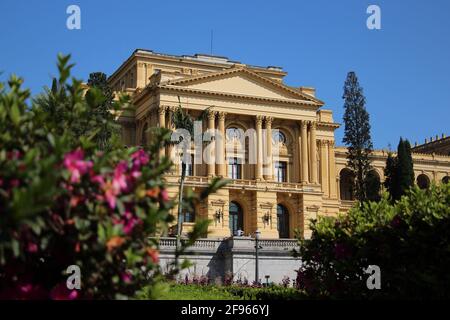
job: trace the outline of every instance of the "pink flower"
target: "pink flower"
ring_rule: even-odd
[[[169,198],[168,193],[166,189],[163,189],[160,193],[161,199],[165,202],[169,201]]]
[[[104,191],[105,191],[104,195],[107,202],[110,208],[113,209],[116,207],[116,196],[117,194],[113,186],[109,180],[105,185]]]
[[[127,272],[125,272],[121,274],[121,278],[124,283],[130,283],[132,279],[132,278],[131,274]]]
[[[87,161],[83,160],[84,158],[84,154],[83,149],[79,148],[74,151],[70,152],[66,154],[63,161],[64,165],[69,171],[71,175],[70,182],[73,183],[79,183],[81,175],[86,174],[93,165],[92,161]]]
[[[30,242],[29,242],[27,246],[27,251],[30,253],[36,253],[38,251],[38,247],[37,244]]]
[[[125,161],[121,161],[116,167],[114,171],[113,186],[113,187],[117,194],[122,190],[122,191],[126,190],[127,186],[126,177],[124,174],[126,172],[127,168],[127,164]]]
[[[56,300],[73,300],[78,298],[80,293],[76,290],[69,290],[66,285],[66,283],[60,283],[51,290],[50,295],[51,299]]]
[[[149,161],[149,157],[147,153],[143,150],[141,149],[135,152],[131,155],[131,159],[133,160],[133,165],[140,167],[147,164]]]

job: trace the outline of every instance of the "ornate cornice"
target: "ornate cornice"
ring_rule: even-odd
[[[252,71],[245,67],[238,66],[227,70],[218,72],[211,73],[194,77],[172,80],[167,81],[164,85],[170,85],[170,86],[189,83],[197,82],[213,78],[239,73],[244,73],[253,77],[261,81],[271,85],[300,98],[304,100],[315,104],[316,105],[322,105],[325,103],[320,100],[314,97],[304,94],[285,85],[268,78],[260,75]]]
[[[254,96],[221,92],[204,90],[187,88],[181,87],[159,86],[158,88],[161,90],[175,91],[179,92],[190,93],[201,95],[211,95],[215,96],[231,98],[240,99],[244,99],[256,101],[271,102],[286,104],[297,105],[310,108],[316,110],[319,106],[317,104],[309,101],[289,99],[281,99],[264,97]]]

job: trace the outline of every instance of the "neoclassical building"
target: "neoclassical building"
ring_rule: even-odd
[[[193,159],[187,168],[186,186],[200,193],[215,176],[227,177],[232,181],[224,188],[212,195],[192,212],[185,212],[182,218],[183,230],[188,231],[196,219],[208,218],[212,220],[207,237],[224,239],[242,229],[244,235],[253,235],[258,228],[265,239],[294,238],[297,230],[303,238],[310,235],[309,220],[322,215],[334,215],[348,210],[353,203],[350,187],[350,172],[346,167],[346,148],[336,146],[334,131],[340,126],[333,118],[332,111],[323,108],[324,102],[316,97],[314,88],[289,86],[282,82],[287,73],[281,68],[273,66],[263,67],[244,64],[221,57],[208,55],[180,56],[163,54],[138,49],[109,77],[109,83],[115,91],[129,93],[136,108],[133,112],[123,112],[118,119],[122,125],[123,140],[128,145],[143,145],[149,142],[148,129],[155,126],[172,128],[171,114],[179,104],[196,119],[207,109],[207,116],[201,125],[205,131],[214,129],[225,138],[212,140],[214,163],[198,162],[194,146],[190,150]],[[450,175],[450,155],[443,145],[448,145],[449,139],[443,136],[434,140],[437,150],[428,142],[422,147],[417,145],[413,150],[414,169],[418,185],[425,188],[432,182],[447,183]],[[380,181],[384,181],[383,169],[387,155],[387,151],[377,150],[373,152],[373,172]],[[171,173],[166,176],[170,195],[176,197],[180,176],[180,166],[176,164]],[[168,147],[160,154],[176,158],[180,155],[172,147]],[[251,150],[256,150],[255,161],[250,163]]]

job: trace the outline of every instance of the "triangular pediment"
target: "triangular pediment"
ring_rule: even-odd
[[[283,84],[257,74],[244,68],[238,68],[195,77],[173,80],[163,84],[163,86],[178,87],[206,92],[222,93],[242,96],[263,98],[270,99],[306,101],[310,103],[322,103],[320,101],[311,96],[306,95]]]

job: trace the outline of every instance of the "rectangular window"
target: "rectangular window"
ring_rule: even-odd
[[[239,159],[240,158],[229,158],[228,167],[228,174],[229,178],[236,179],[241,179],[241,165]]]
[[[287,162],[285,161],[276,161],[275,164],[275,173],[276,181],[279,182],[287,182]]]

